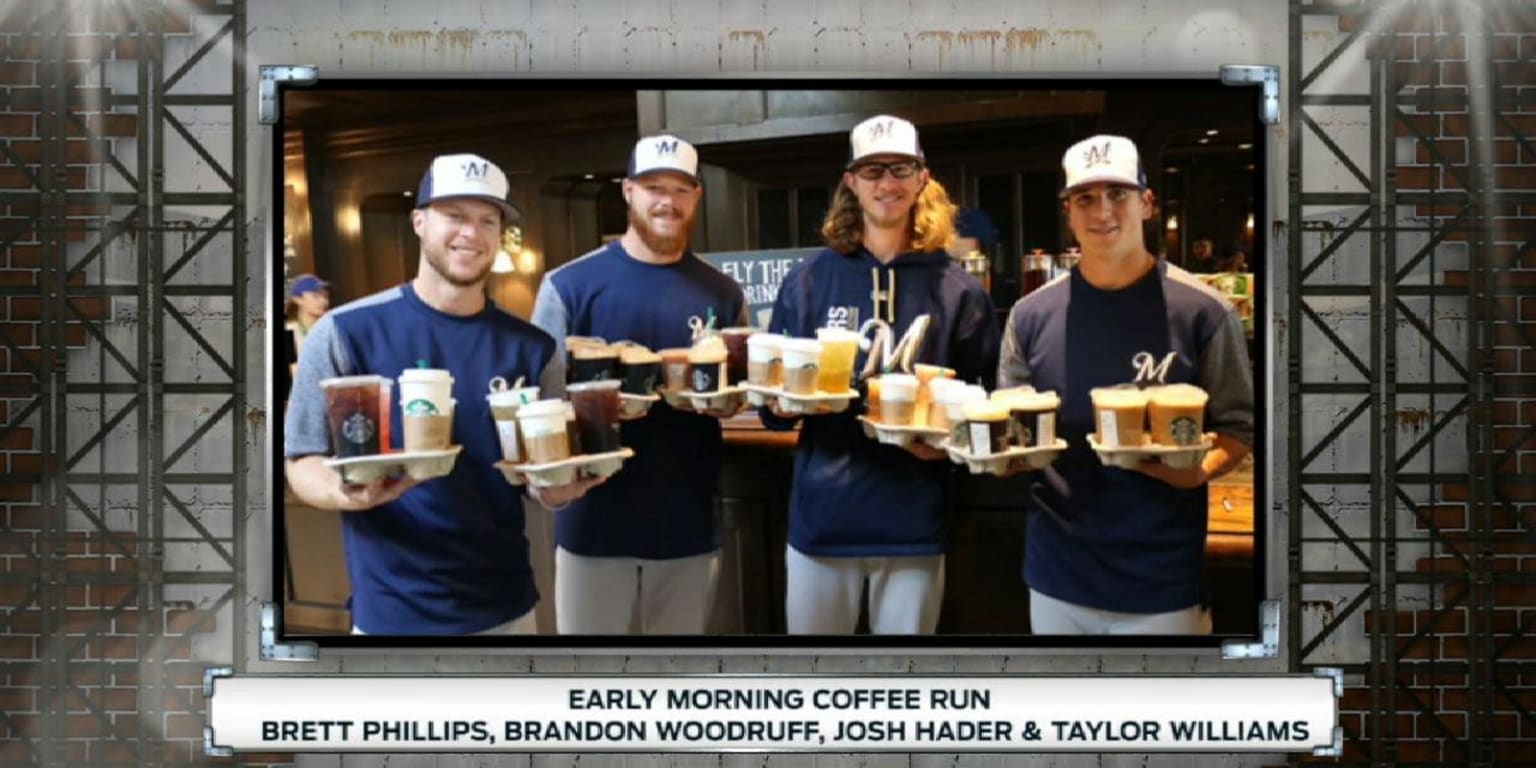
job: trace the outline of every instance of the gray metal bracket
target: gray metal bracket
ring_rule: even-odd
[[[1342,755],[1344,734],[1341,726],[1335,725],[1332,731],[1332,743],[1325,747],[1315,747],[1312,754],[1316,756],[1337,757]],[[1314,676],[1330,678],[1334,681],[1334,694],[1336,698],[1342,697],[1344,685],[1342,668],[1332,667],[1320,667],[1312,670]]]
[[[263,602],[261,614],[259,654],[260,659],[266,661],[281,661],[312,662],[318,659],[318,648],[315,643],[303,642],[280,644],[276,641],[278,627],[280,623],[280,608],[272,602]]]
[[[1222,658],[1227,659],[1242,659],[1275,658],[1279,655],[1279,641],[1281,606],[1278,600],[1265,600],[1259,604],[1260,641],[1256,643],[1247,643],[1231,640],[1222,643]]]
[[[261,125],[275,125],[280,117],[280,107],[277,96],[277,83],[291,83],[297,85],[311,85],[317,80],[318,70],[315,65],[263,65],[259,67],[258,108],[258,120]]]
[[[1223,83],[1229,85],[1239,85],[1255,83],[1263,83],[1263,98],[1260,110],[1260,120],[1269,126],[1278,124],[1280,109],[1279,103],[1280,83],[1279,67],[1274,65],[1240,65],[1230,64],[1220,66],[1220,78]]]
[[[203,690],[205,699],[211,698],[214,694],[214,681],[219,678],[232,677],[234,673],[233,667],[208,667],[204,673]],[[205,725],[203,731],[204,754],[215,757],[232,757],[234,753],[232,748],[218,745],[214,741],[214,733],[212,727]]]

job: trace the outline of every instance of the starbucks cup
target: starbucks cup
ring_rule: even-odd
[[[403,415],[439,415],[451,413],[452,388],[454,379],[449,371],[442,369],[416,368],[403,371],[398,380],[400,391],[400,399]]]
[[[525,461],[519,437],[517,414],[521,407],[537,400],[539,395],[539,387],[523,387],[493,392],[487,395],[487,400],[497,431],[504,459],[516,463]]]

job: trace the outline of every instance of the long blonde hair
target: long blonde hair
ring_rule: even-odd
[[[957,210],[943,186],[937,180],[930,178],[918,195],[909,218],[909,250],[919,252],[946,251],[953,241],[955,236],[954,220]],[[835,191],[821,230],[828,246],[839,253],[852,253],[861,246],[863,231],[863,215],[857,196],[841,181]]]

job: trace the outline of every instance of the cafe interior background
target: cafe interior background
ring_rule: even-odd
[[[332,306],[405,282],[416,270],[419,246],[408,220],[420,174],[436,153],[477,151],[505,168],[524,222],[506,234],[487,289],[493,301],[526,319],[543,274],[623,233],[627,219],[619,185],[636,137],[667,131],[698,146],[705,192],[691,240],[700,255],[748,251],[795,253],[820,246],[819,224],[847,156],[847,130],[877,112],[896,114],[917,123],[930,169],[960,208],[984,211],[997,236],[959,244],[952,254],[988,285],[1001,321],[1026,287],[1029,268],[1064,269],[1075,246],[1059,210],[1060,153],[1074,141],[1100,131],[1135,139],[1159,206],[1145,233],[1148,247],[1173,263],[1209,271],[1213,266],[1195,262],[1195,241],[1209,239],[1217,256],[1238,248],[1247,254],[1246,275],[1212,274],[1207,278],[1250,318],[1264,259],[1254,238],[1256,111],[1251,93],[1210,84],[1019,90],[576,90],[437,87],[405,84],[285,90],[282,115],[284,274],[318,274],[331,282]],[[722,567],[711,632],[756,635],[782,633],[784,592],[782,559],[793,434],[766,433],[749,412],[727,422],[727,454],[721,482]],[[939,633],[1017,635],[1028,632],[1028,596],[1020,577],[1024,518],[1018,482],[974,475],[959,482]],[[345,633],[347,586],[337,514],[305,509],[288,493],[284,504],[284,618],[289,634]],[[1252,460],[1211,488],[1208,569],[1215,634],[1249,636],[1257,633],[1260,564],[1256,554]],[[552,595],[553,532],[550,514],[529,503],[529,533],[539,591]],[[552,600],[538,606],[540,627],[554,627]]]

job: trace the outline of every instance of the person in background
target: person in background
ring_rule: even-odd
[[[991,382],[999,342],[992,302],[979,283],[945,252],[954,235],[954,205],[926,168],[916,128],[906,120],[881,114],[856,125],[850,134],[851,154],[822,227],[828,246],[794,267],[785,278],[774,305],[770,331],[811,338],[821,326],[857,329],[866,318],[882,318],[899,339],[921,314],[930,322],[913,361],[951,367],[959,380]],[[841,413],[804,417],[794,463],[786,554],[786,625],[790,634],[850,634],[855,631],[867,582],[870,629],[877,634],[933,634],[936,630],[942,596],[952,466],[944,453],[914,440],[906,449],[879,443],[863,434],[855,407]],[[759,411],[769,429],[788,430],[799,420],[777,411],[777,405]],[[853,369],[859,371],[866,364],[862,352]]]
[[[1210,238],[1202,237],[1192,242],[1187,271],[1195,273],[1210,273],[1218,271],[1218,264],[1215,258],[1213,242]]]
[[[563,368],[553,338],[492,304],[484,288],[503,230],[514,216],[503,171],[481,156],[459,154],[436,157],[421,181],[410,222],[421,243],[418,272],[412,281],[328,311],[310,329],[302,350],[284,428],[286,480],[301,500],[315,508],[341,511],[355,635],[533,634],[536,630],[533,609],[538,597],[531,572],[522,499],[494,465],[503,454],[484,393],[492,377],[539,383],[546,397],[563,394]],[[422,361],[454,375],[452,439],[462,448],[449,475],[425,481],[382,479],[363,485],[346,484],[324,461],[330,449],[322,379],[373,373],[393,379]],[[568,504],[600,481],[581,481],[528,491],[548,507]],[[403,430],[393,429],[390,448],[400,451]],[[400,424],[398,408],[392,408],[392,423]]]
[[[303,274],[293,280],[285,306],[285,327],[290,336],[288,342],[289,374],[293,375],[297,362],[298,352],[312,327],[330,308],[330,283],[310,274]]]
[[[1229,273],[1241,273],[1249,270],[1247,253],[1243,246],[1237,243],[1229,243],[1221,249],[1215,261],[1216,265],[1215,271]]]
[[[1081,246],[1082,257],[1068,278],[1055,280],[1013,305],[1005,328],[998,370],[999,387],[1028,385],[1060,395],[1057,432],[1070,446],[1042,475],[1029,513],[1025,538],[1024,579],[1030,590],[1031,629],[1038,634],[1202,634],[1210,632],[1204,584],[1208,482],[1234,470],[1250,451],[1254,429],[1254,389],[1241,323],[1227,300],[1188,272],[1159,259],[1146,249],[1142,232],[1153,205],[1134,143],[1124,137],[1099,135],[1073,145],[1064,156],[1065,183],[1061,198],[1071,231]],[[1165,363],[1160,383],[1195,383],[1209,394],[1203,427],[1216,435],[1214,447],[1196,467],[1176,469],[1148,460],[1132,470],[1105,466],[1087,445],[1095,423],[1089,390],[1131,382],[1136,359],[1145,354]]]
[[[658,401],[644,417],[621,423],[621,442],[636,452],[606,484],[556,514],[556,618],[560,634],[619,634],[628,633],[638,604],[640,634],[700,634],[705,630],[719,563],[714,499],[723,441],[718,415],[682,412]],[[641,138],[633,148],[622,192],[628,205],[628,227],[623,236],[546,274],[537,296],[531,321],[552,336],[561,351],[568,336],[596,336],[610,342],[632,340],[655,350],[690,346],[690,318],[716,317],[719,327],[746,324],[746,303],[740,285],[693,254],[688,243],[702,195],[695,147],[670,135]]]

